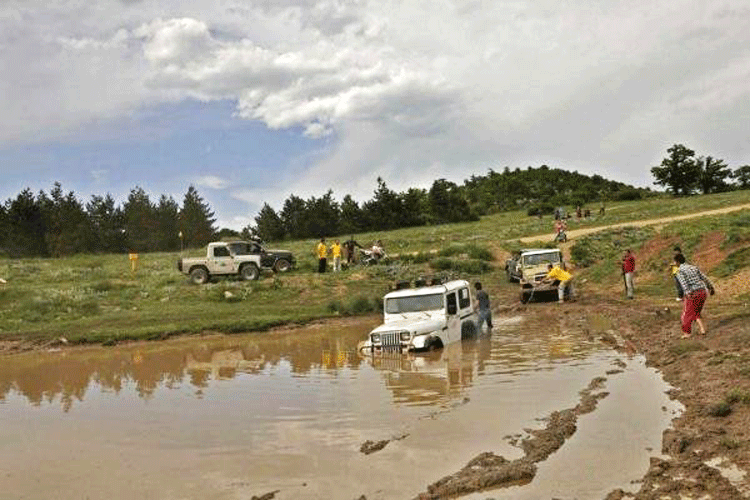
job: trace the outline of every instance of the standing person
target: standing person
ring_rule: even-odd
[[[627,249],[622,259],[622,270],[625,286],[626,295],[628,299],[633,299],[634,291],[634,283],[633,279],[635,270],[635,258],[631,250]]]
[[[355,256],[356,258],[355,249],[358,248],[364,248],[359,243],[355,241],[352,235],[348,241],[345,241],[343,245],[346,251],[347,264],[351,264],[355,262]]]
[[[327,247],[325,243],[325,238],[321,238],[319,243],[316,248],[316,253],[318,257],[319,261],[318,272],[323,274],[326,270],[327,262],[327,255],[328,251]]]
[[[682,338],[689,338],[691,335],[691,329],[693,321],[697,323],[701,334],[706,335],[706,329],[701,316],[703,307],[707,297],[707,292],[714,296],[715,291],[711,282],[697,267],[686,263],[684,256],[680,253],[675,256],[675,263],[679,265],[676,277],[681,287],[684,294],[684,301],[683,311],[681,316]]]
[[[333,260],[333,272],[339,272],[341,268],[341,246],[338,238],[331,247],[330,250]]]
[[[572,292],[571,282],[573,277],[572,274],[558,266],[553,266],[553,264],[548,264],[548,272],[543,281],[547,283],[557,281],[559,281],[558,290],[558,304],[563,304],[566,294],[570,295]]]
[[[481,333],[484,322],[487,323],[488,332],[492,329],[492,317],[490,307],[490,301],[487,292],[483,290],[481,282],[475,282],[476,296],[476,302],[475,306],[478,310],[477,332]]]

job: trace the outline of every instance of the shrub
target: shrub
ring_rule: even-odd
[[[491,270],[492,266],[484,261],[478,260],[456,260],[441,257],[430,261],[430,266],[434,269],[440,271],[451,271],[469,274],[482,274]]]
[[[360,296],[355,298],[354,298],[349,307],[350,311],[354,314],[360,314],[374,311],[375,310],[373,302],[366,297]]]
[[[333,300],[328,303],[326,307],[327,311],[340,314],[344,312],[344,307],[342,302],[338,300]]]
[[[486,261],[494,261],[494,256],[490,250],[484,247],[480,247],[476,245],[469,245],[467,248],[467,253],[469,258],[477,260]]]
[[[633,201],[642,199],[642,194],[639,190],[632,188],[628,188],[612,193],[612,199],[616,201]]]
[[[729,404],[739,403],[750,404],[750,392],[738,388],[734,388],[728,392],[726,396],[725,401]]]
[[[731,405],[724,401],[712,405],[708,409],[708,415],[715,417],[725,417],[729,415],[732,411]]]
[[[585,239],[580,239],[571,248],[571,260],[577,265],[581,267],[588,267],[595,263],[597,258],[591,247]]]
[[[459,246],[451,245],[451,246],[441,249],[438,253],[439,256],[444,257],[449,257],[463,253],[464,253],[464,249]]]

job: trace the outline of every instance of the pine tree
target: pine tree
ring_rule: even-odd
[[[137,186],[131,190],[127,200],[123,206],[123,214],[125,234],[128,250],[132,252],[146,252],[155,250],[155,244],[154,240],[156,225],[154,215],[154,207],[147,194],[141,187]]]
[[[155,239],[156,249],[160,251],[173,251],[179,249],[180,245],[178,224],[179,206],[177,202],[171,197],[162,194],[157,205],[154,207],[155,225]]]
[[[59,182],[55,182],[49,198],[40,192],[41,204],[45,219],[46,232],[45,238],[49,252],[54,257],[69,255],[89,250],[92,244],[92,234],[89,221],[82,204],[72,191],[65,195]]]
[[[26,188],[13,200],[7,200],[7,226],[6,249],[11,257],[30,256],[47,256],[48,252],[45,240],[45,224],[43,212],[40,204],[30,189]]]
[[[281,217],[275,212],[276,211],[265,202],[259,213],[254,219],[256,224],[254,228],[249,229],[249,233],[259,238],[264,241],[276,241],[284,238],[285,232]]]
[[[116,253],[126,251],[125,227],[123,214],[121,209],[115,206],[115,201],[111,194],[107,193],[104,197],[97,195],[92,195],[91,199],[86,205],[86,213],[88,217],[92,233],[91,249],[96,252]]]
[[[209,206],[198,193],[194,186],[190,185],[183,201],[183,206],[179,213],[179,231],[182,232],[186,247],[200,247],[205,245],[214,239],[216,231],[214,224],[216,220]]]

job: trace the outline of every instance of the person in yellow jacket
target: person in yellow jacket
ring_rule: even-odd
[[[331,255],[333,259],[333,272],[337,272],[341,270],[341,246],[339,240],[335,240],[334,244],[330,248]]]
[[[319,263],[318,272],[323,274],[326,270],[328,249],[325,242],[325,238],[321,238],[319,243],[316,248],[316,253],[319,259]]]
[[[558,303],[563,303],[567,292],[567,294],[572,294],[572,289],[571,282],[573,277],[572,274],[563,269],[558,266],[553,266],[552,264],[548,264],[548,272],[543,281],[548,282],[559,281],[558,290]]]

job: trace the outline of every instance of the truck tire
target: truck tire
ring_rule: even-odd
[[[437,350],[443,348],[443,345],[439,338],[433,338],[435,337],[431,338],[430,338],[427,344],[426,349],[427,351],[432,352]]]
[[[209,279],[209,273],[205,267],[196,267],[190,270],[190,278],[193,283],[198,284],[202,284],[206,283]]]
[[[528,303],[530,301],[531,297],[531,293],[529,292],[523,292],[523,290],[520,294],[520,302],[524,304]]]
[[[277,260],[274,266],[274,271],[278,273],[288,272],[291,268],[291,263],[287,260],[282,258]]]
[[[242,279],[246,281],[258,280],[260,273],[258,267],[253,263],[249,263],[242,266],[239,273]]]

